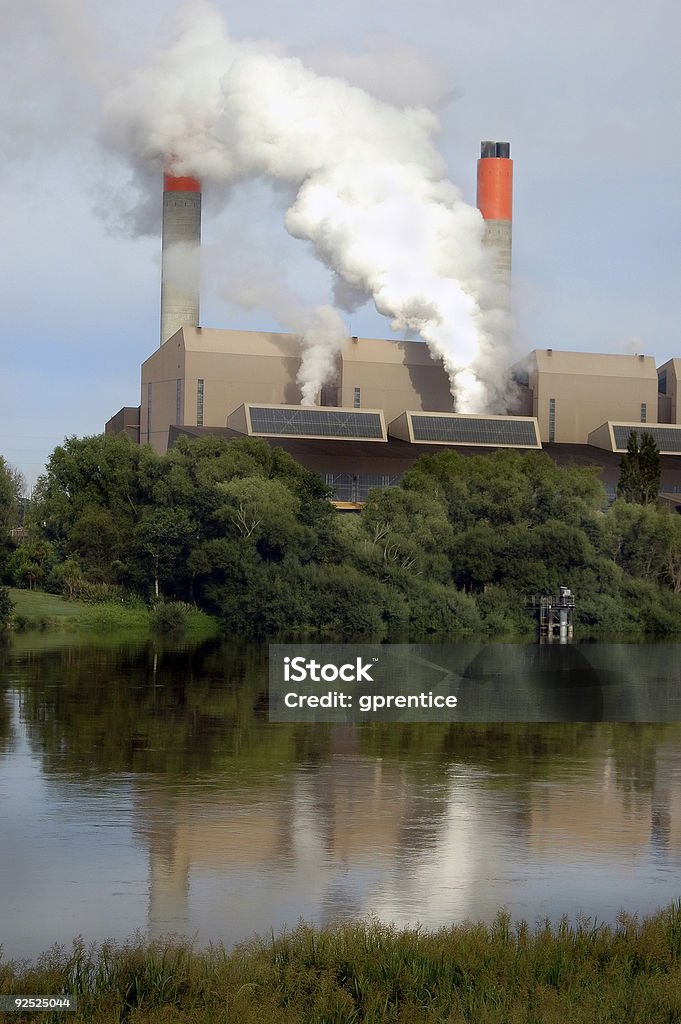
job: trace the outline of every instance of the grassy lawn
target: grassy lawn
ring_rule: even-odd
[[[87,607],[84,603],[67,601],[57,595],[45,593],[41,591],[9,588],[10,597],[15,606],[15,615],[24,615],[32,619],[45,616],[50,619],[74,619],[79,617]]]
[[[49,632],[57,631],[98,636],[124,636],[144,639],[158,631],[153,611],[141,601],[128,606],[113,602],[93,604],[67,600],[58,596],[40,591],[9,588],[10,596],[15,605],[13,615],[14,625],[17,635],[36,631]],[[195,608],[184,606],[186,611],[182,614],[183,624],[175,629],[170,628],[167,632],[180,634],[187,639],[200,641],[218,634],[218,621]]]

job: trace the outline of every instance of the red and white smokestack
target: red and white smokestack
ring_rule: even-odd
[[[161,282],[161,316],[160,341],[161,345],[182,327],[199,326],[200,270],[201,214],[201,183],[197,178],[164,173]]]
[[[502,142],[482,141],[481,146],[481,156],[477,165],[477,206],[485,221],[484,244],[493,250],[499,281],[507,291],[507,301],[510,305],[510,296],[512,253],[512,210],[513,188],[513,162],[510,158],[510,143]]]

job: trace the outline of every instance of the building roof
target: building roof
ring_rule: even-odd
[[[389,425],[389,434],[414,444],[463,446],[526,449],[541,449],[541,443],[537,419],[533,417],[484,414],[443,413],[435,412],[406,411]]]
[[[180,334],[186,351],[267,356],[294,356],[299,358],[301,353],[301,338],[294,334],[260,331],[247,331],[200,327],[184,326],[163,344],[176,343]],[[402,341],[348,336],[347,341],[342,351],[342,358],[350,362],[376,362],[403,365],[422,365],[439,364],[439,360],[433,358],[427,345],[420,341]]]
[[[331,406],[300,406],[252,403],[244,403],[228,417],[228,425],[250,436],[275,437],[295,437],[321,439],[330,438],[341,440],[387,441],[386,429],[382,410],[353,409]]]
[[[630,435],[634,432],[639,439],[645,434],[651,435],[660,453],[672,456],[681,454],[681,425],[673,424],[669,425],[652,423],[608,421],[589,434],[589,444],[610,451],[618,453],[626,452]]]
[[[657,372],[654,357],[641,354],[621,354],[570,352],[556,349],[536,349],[529,354],[528,361],[533,362],[541,373],[553,373],[613,377],[636,377],[642,379],[657,380]]]

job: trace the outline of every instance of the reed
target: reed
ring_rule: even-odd
[[[681,1021],[681,901],[642,921],[622,913],[615,926],[563,919],[556,927],[546,921],[531,930],[525,922],[514,923],[503,911],[490,926],[470,923],[429,933],[418,928],[399,930],[374,920],[319,930],[302,924],[293,931],[243,944],[228,952],[218,944],[202,951],[178,942],[148,944],[139,939],[126,945],[86,949],[80,940],[69,950],[54,948],[34,966],[0,961],[0,993],[73,994],[79,999],[77,1013],[40,1015],[47,1024],[65,1020],[70,1024],[232,1024],[453,1024],[595,1024],[674,1024]],[[35,1016],[14,1012],[10,1019],[18,1024]]]

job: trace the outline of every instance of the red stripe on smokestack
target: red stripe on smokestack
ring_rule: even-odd
[[[477,165],[477,205],[484,219],[483,244],[490,258],[489,271],[495,294],[494,303],[499,312],[505,314],[506,327],[499,323],[497,334],[499,338],[510,339],[511,311],[512,230],[513,164],[510,158],[510,143],[485,141],[481,145],[481,155]]]
[[[509,144],[484,142],[482,146],[482,155],[477,164],[477,206],[485,220],[512,220],[513,172],[513,161],[507,156],[510,149]]]
[[[166,172],[164,175],[164,192],[201,192],[201,182],[197,178],[190,176],[176,176]]]

